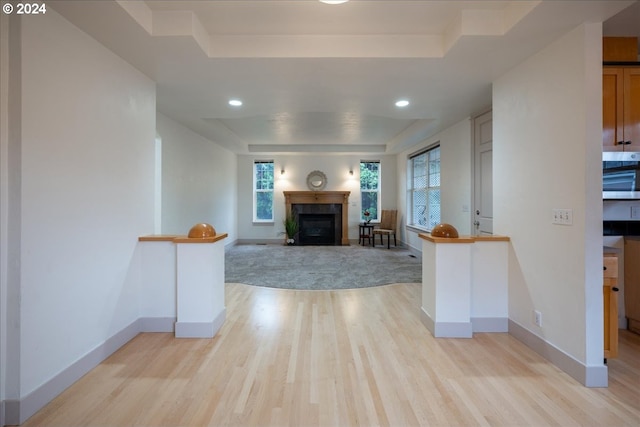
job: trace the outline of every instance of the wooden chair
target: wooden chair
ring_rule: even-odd
[[[381,217],[380,227],[373,230],[373,247],[375,247],[375,236],[380,234],[380,243],[383,244],[383,236],[386,235],[387,237],[387,248],[390,249],[390,238],[392,234],[394,238],[394,246],[397,246],[396,237],[397,215],[397,210],[382,210]]]

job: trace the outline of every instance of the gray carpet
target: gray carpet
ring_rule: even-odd
[[[286,245],[236,245],[226,250],[225,258],[225,283],[238,283],[277,288],[315,290],[363,288],[393,283],[421,283],[421,259],[413,257],[407,249],[376,247],[354,245],[348,246],[287,246]]]

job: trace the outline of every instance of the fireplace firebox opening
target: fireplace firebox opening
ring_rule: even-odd
[[[335,245],[335,214],[299,214],[299,222],[300,226],[299,231],[299,245]]]

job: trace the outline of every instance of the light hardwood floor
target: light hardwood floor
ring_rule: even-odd
[[[177,339],[167,333],[149,333],[139,335],[27,421],[23,426],[249,426],[262,425],[285,426],[486,426],[573,426],[640,426],[640,336],[621,331],[620,359],[610,360],[610,387],[606,389],[587,389],[507,334],[476,334],[473,339],[434,339],[419,320],[420,284],[400,284],[353,290],[331,291],[293,291],[227,284],[227,320],[215,339]]]

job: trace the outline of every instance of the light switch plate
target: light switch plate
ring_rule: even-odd
[[[552,224],[563,225],[573,225],[573,209],[563,209],[553,208],[552,211]]]

